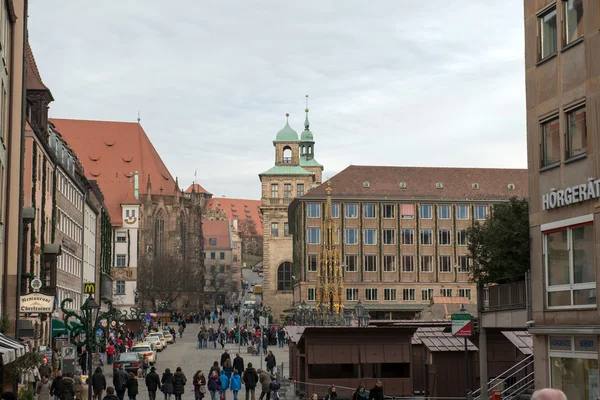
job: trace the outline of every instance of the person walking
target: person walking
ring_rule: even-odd
[[[116,394],[119,400],[124,400],[128,375],[124,368],[122,364],[119,369],[115,369],[113,373],[113,385],[116,391]]]
[[[50,392],[51,395],[54,396],[54,400],[60,400],[60,393],[62,386],[62,380],[64,379],[62,375],[62,370],[58,369],[56,372],[56,375],[52,382]]]
[[[229,386],[229,379],[225,371],[226,370],[222,370],[220,378],[220,384],[221,382],[219,394],[220,394],[220,400],[226,400],[226,392]]]
[[[228,379],[230,379],[233,373],[234,369],[234,368],[231,363],[231,359],[227,359],[224,364],[222,370],[224,372]]]
[[[352,400],[366,400],[367,396],[367,394],[366,389],[364,385],[360,384],[357,388],[352,397]]]
[[[67,373],[65,377],[62,380],[61,385],[59,391],[59,396],[60,400],[75,400],[75,389],[74,380],[71,373]]]
[[[267,370],[272,376],[274,373],[274,369],[276,366],[276,359],[274,355],[270,349],[265,359]]]
[[[238,354],[240,353],[236,353],[236,356],[233,361],[233,368],[238,371],[239,374],[242,375],[244,371],[244,362],[243,358]]]
[[[230,380],[230,388],[233,393],[233,400],[238,400],[238,394],[241,389],[242,384],[241,379],[241,377],[238,370],[234,368],[233,374]]]
[[[139,392],[137,378],[132,372],[128,373],[128,378],[126,382],[127,393],[129,400],[136,400],[136,396],[137,396]]]
[[[182,371],[181,367],[177,367],[176,371],[173,377],[173,387],[175,398],[175,400],[181,400],[181,396],[185,393],[185,386],[187,382],[187,380],[183,372]]]
[[[212,372],[215,371],[216,371],[218,376],[220,376],[221,370],[217,361],[214,361],[213,365],[210,370],[209,373],[210,374],[209,377],[212,376]]]
[[[384,400],[384,388],[383,388],[381,380],[377,380],[375,385],[369,392],[368,400]]]
[[[253,367],[252,363],[248,363],[248,367],[245,370],[242,375],[242,381],[246,389],[246,395],[245,400],[255,400],[255,391],[257,384],[259,380],[259,377],[256,371]]]
[[[40,400],[50,400],[50,389],[52,384],[51,383],[48,378],[48,375],[42,375],[41,379],[37,384],[36,389],[37,399]]]
[[[156,400],[156,394],[157,390],[161,388],[160,376],[156,373],[156,369],[154,366],[150,368],[150,372],[146,375],[145,382],[149,396],[149,400]]]
[[[106,384],[106,379],[100,367],[97,367],[95,371],[91,377],[91,381],[87,384],[91,383],[93,391],[93,400],[102,400],[103,391],[106,390],[107,385]]]
[[[336,400],[337,396],[337,389],[334,384],[329,387],[328,393],[324,396],[324,400]]]
[[[257,371],[261,385],[261,394],[259,398],[259,400],[263,400],[264,399],[266,395],[266,400],[270,400],[270,385],[272,381],[271,374],[270,374],[266,371],[259,369]]]
[[[108,346],[106,348],[107,360],[107,364],[111,365],[113,362],[114,356],[116,351],[115,347],[111,341]]]
[[[101,400],[118,400],[118,398],[115,394],[115,389],[111,386],[106,389],[106,396]]]
[[[164,394],[164,399],[166,400],[170,400],[171,396],[174,392],[174,378],[169,368],[166,368],[161,378],[162,390]]]
[[[207,390],[206,387],[206,378],[201,370],[200,370],[194,375],[193,379],[193,383],[195,396],[196,400],[202,400]]]
[[[207,385],[209,391],[211,395],[211,400],[218,400],[218,394],[220,389],[221,383],[220,378],[216,370],[212,370]]]
[[[220,366],[223,367],[225,363],[226,360],[231,359],[230,354],[229,355],[228,350],[225,350],[223,354],[221,355],[221,359]]]
[[[82,373],[80,369],[76,369],[75,373],[73,377],[74,382],[75,394],[75,399],[78,400],[82,400],[82,389],[83,385],[81,373],[82,375]]]

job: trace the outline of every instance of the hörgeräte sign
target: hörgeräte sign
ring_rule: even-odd
[[[559,190],[553,190],[548,193],[542,194],[542,210],[547,210],[565,206],[572,204],[600,198],[600,179],[594,179],[596,180],[591,180],[587,183],[579,184]]]
[[[54,296],[46,295],[39,293],[31,293],[26,295],[20,296],[20,312],[25,313],[51,313],[54,308]]]

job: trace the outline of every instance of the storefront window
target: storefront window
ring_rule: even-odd
[[[594,263],[593,240],[593,226],[591,223],[582,225],[567,227],[545,232],[545,260],[547,279],[547,306],[551,308],[555,307],[590,306],[596,306],[596,283]]]
[[[569,400],[582,400],[597,399],[599,378],[598,371],[598,361],[597,336],[549,336],[549,344],[550,368],[552,388],[559,389],[564,392]]]

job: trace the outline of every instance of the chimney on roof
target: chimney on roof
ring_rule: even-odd
[[[134,178],[134,196],[136,200],[139,200],[139,182],[138,171],[135,171]]]

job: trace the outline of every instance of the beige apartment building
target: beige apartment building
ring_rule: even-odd
[[[263,231],[263,256],[264,274],[262,299],[265,306],[270,307],[275,321],[280,321],[283,316],[283,311],[293,305],[292,278],[292,241],[288,221],[288,208],[292,200],[297,197],[301,197],[321,182],[323,166],[314,159],[314,138],[310,128],[308,117],[308,109],[306,109],[305,128],[299,138],[297,133],[287,122],[284,128],[278,132],[273,143],[275,150],[275,165],[259,175],[262,189],[261,202],[261,207]]]
[[[277,284],[281,287],[293,286],[294,304],[304,302],[315,305],[319,254],[322,242],[324,209],[328,184],[332,190],[332,215],[337,228],[337,241],[341,244],[346,307],[351,308],[360,300],[374,319],[395,319],[412,318],[427,306],[434,296],[465,298],[472,303],[476,303],[475,286],[471,281],[470,266],[466,229],[476,223],[483,223],[491,213],[493,205],[511,198],[527,196],[527,169],[451,168],[361,166],[351,165],[325,183],[292,202],[289,209],[289,221],[294,253],[292,277],[278,276]]]
[[[600,166],[598,162],[600,127],[600,6],[597,0],[538,0],[525,2],[525,46],[528,160],[530,197],[532,303],[533,318],[528,331],[534,335],[535,388],[551,387],[562,389],[570,400],[598,398],[598,364],[600,318],[597,296],[599,255],[596,250],[600,231]]]

